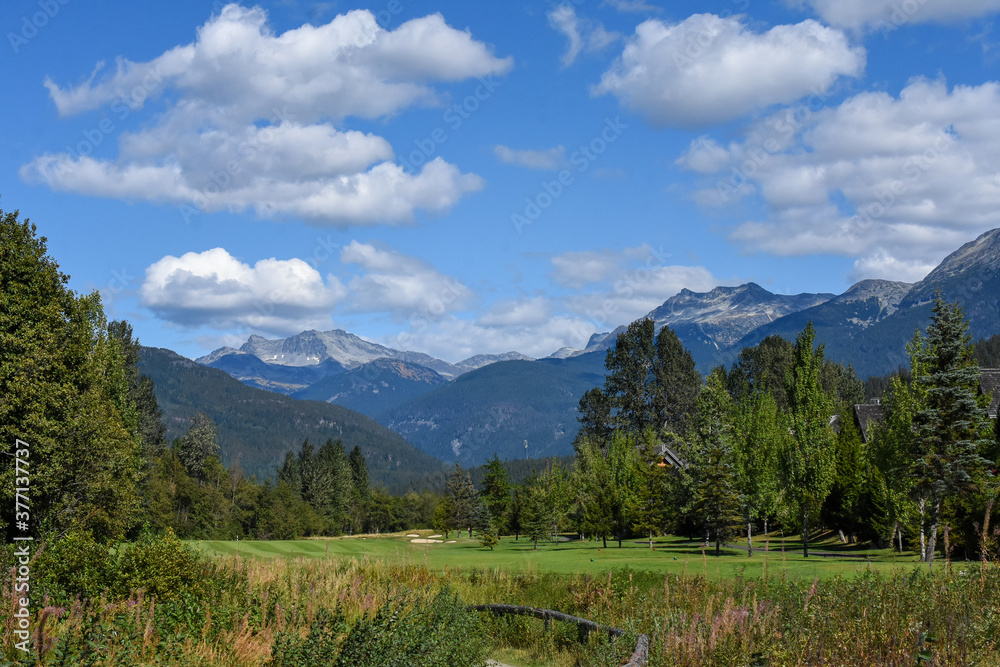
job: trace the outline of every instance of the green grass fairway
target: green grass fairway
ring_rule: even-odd
[[[839,574],[848,576],[871,569],[886,571],[896,568],[909,570],[920,565],[914,555],[893,556],[887,551],[860,551],[827,543],[811,545],[813,549],[867,555],[871,560],[811,556],[807,559],[792,550],[782,554],[779,541],[770,541],[770,551],[765,555],[763,541],[755,546],[759,549],[752,558],[747,558],[745,550],[723,549],[721,557],[715,557],[711,548],[703,555],[700,543],[672,537],[654,539],[655,550],[649,549],[647,541],[626,540],[620,549],[612,541],[604,549],[599,541],[540,542],[537,552],[526,539],[503,538],[493,551],[483,549],[477,539],[461,538],[456,543],[414,544],[403,534],[391,535],[284,541],[197,541],[190,543],[207,555],[224,557],[238,554],[244,557],[263,558],[285,557],[300,558],[364,558],[425,565],[432,570],[500,569],[507,571],[543,571],[561,573],[598,573],[627,566],[634,570],[706,576],[712,578],[737,576],[760,577],[766,562],[768,574],[778,575],[785,571],[794,577],[831,577]],[[794,540],[787,539],[787,549],[801,545]],[[426,538],[431,531],[413,531]]]

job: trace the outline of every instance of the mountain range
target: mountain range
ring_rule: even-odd
[[[268,340],[254,335],[239,349],[222,348],[196,361],[226,371],[246,384],[303,398],[335,403],[368,415],[432,456],[471,465],[483,462],[495,452],[509,458],[566,455],[577,430],[576,407],[585,390],[603,384],[603,361],[625,324],[614,331],[594,334],[583,350],[564,348],[543,359],[534,360],[515,352],[499,355],[478,355],[455,365],[420,353],[395,350],[365,340],[345,331],[307,331],[285,339]],[[915,331],[927,327],[935,294],[963,304],[974,340],[1000,332],[1000,229],[985,233],[954,252],[920,282],[913,284],[883,280],[863,280],[841,294],[776,295],[754,283],[720,287],[701,294],[684,289],[647,314],[659,327],[670,326],[692,354],[701,373],[716,365],[731,365],[741,350],[775,334],[792,340],[811,320],[829,358],[853,366],[860,377],[887,374],[908,363],[904,347]]]
[[[140,369],[153,380],[158,403],[163,413],[168,441],[181,436],[186,432],[194,415],[202,411],[217,423],[221,458],[226,465],[239,461],[245,473],[263,479],[272,478],[288,451],[297,451],[306,438],[317,447],[330,439],[340,439],[348,452],[357,444],[364,453],[371,478],[393,490],[421,489],[429,475],[443,474],[444,466],[440,460],[417,449],[402,437],[365,416],[341,406],[318,401],[298,400],[284,395],[247,386],[222,371],[196,363],[169,350],[143,347],[140,351]]]

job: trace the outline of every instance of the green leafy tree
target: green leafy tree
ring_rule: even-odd
[[[914,350],[918,364],[926,371],[914,380],[922,385],[926,393],[926,405],[913,417],[916,433],[912,467],[917,494],[927,500],[928,520],[926,562],[932,565],[943,503],[951,496],[970,489],[975,475],[988,464],[981,454],[990,447],[983,436],[985,412],[978,403],[976,395],[979,382],[979,369],[974,357],[967,323],[960,305],[945,303],[939,293],[933,308],[932,322],[928,327],[924,346]]]
[[[828,527],[835,528],[853,537],[863,534],[865,538],[878,535],[873,522],[875,510],[874,504],[879,494],[867,450],[852,419],[848,418],[848,412],[844,411],[839,431],[835,439],[835,472],[833,484],[821,511],[822,522]]]
[[[546,467],[539,475],[539,480],[545,490],[551,510],[552,519],[551,532],[556,535],[561,533],[575,499],[574,479],[567,468],[559,463],[558,459],[554,458],[546,463]]]
[[[206,470],[209,465],[209,458],[218,457],[219,449],[217,442],[218,429],[213,420],[203,413],[199,412],[190,420],[191,424],[187,432],[180,439],[177,445],[177,456],[192,478],[202,484],[206,478]]]
[[[453,504],[451,498],[446,495],[437,506],[433,515],[433,529],[440,533],[444,533],[447,540],[450,532],[453,528],[452,519],[454,512]]]
[[[650,428],[646,430],[640,448],[640,462],[637,466],[636,482],[637,486],[632,496],[632,506],[629,511],[635,530],[649,535],[649,548],[653,549],[653,536],[664,531],[676,510],[671,500],[672,471],[668,465],[660,461],[657,455],[658,441]]]
[[[781,495],[778,465],[779,452],[783,451],[788,435],[786,421],[769,389],[765,388],[760,391],[745,396],[736,409],[733,439],[737,485],[743,501],[743,512],[747,528],[748,555],[753,556],[752,535],[754,522],[762,522],[766,534],[770,521],[777,516]]]
[[[162,421],[163,415],[156,398],[152,379],[141,373],[139,368],[140,352],[140,343],[133,335],[133,329],[130,323],[124,320],[117,320],[108,323],[108,336],[116,341],[122,353],[124,377],[128,387],[128,397],[135,410],[138,432],[144,446],[145,454],[150,455],[161,454],[165,446],[165,427]]]
[[[587,440],[583,443],[576,460],[582,488],[586,498],[584,525],[587,531],[602,539],[605,547],[609,536],[617,538],[620,548],[625,534],[633,523],[632,510],[636,505],[635,495],[640,475],[640,466],[636,438],[617,431],[605,448],[599,443]]]
[[[142,510],[139,493],[143,470],[143,446],[130,379],[137,371],[129,366],[127,351],[109,331],[97,292],[81,297],[67,288],[68,277],[60,272],[57,264],[47,253],[46,240],[29,221],[18,221],[18,212],[0,213],[0,449],[13,458],[18,438],[29,444],[32,528],[41,532],[64,533],[71,529],[89,531],[98,541],[118,539],[137,524]],[[0,469],[0,506],[14,508],[15,467],[7,464]],[[10,513],[0,515],[0,532],[9,530]]]
[[[615,501],[613,483],[605,450],[599,442],[587,439],[581,442],[577,454],[576,471],[579,477],[584,499],[583,527],[586,532],[602,539],[604,548],[607,548],[607,538],[614,535],[614,507]]]
[[[836,471],[836,463],[834,445],[835,435],[831,426],[832,402],[823,389],[820,379],[824,356],[822,345],[814,347],[814,330],[811,321],[797,338],[794,350],[794,362],[788,376],[787,391],[791,433],[782,456],[782,478],[786,488],[786,495],[801,518],[804,557],[808,557],[810,519],[817,515],[832,486]]]
[[[923,361],[918,353],[925,345],[922,335],[918,330],[906,348],[911,361],[909,372],[896,374],[888,380],[888,388],[881,399],[884,421],[870,426],[868,451],[873,470],[873,488],[877,494],[876,502],[882,511],[881,521],[876,522],[876,528],[891,542],[895,541],[901,552],[903,547],[903,533],[915,516],[919,515],[919,541],[922,561],[926,553],[926,499],[915,492],[911,454],[916,450],[915,415],[924,408],[926,401],[925,383],[914,381],[926,373]]]

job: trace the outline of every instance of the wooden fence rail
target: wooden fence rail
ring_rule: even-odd
[[[501,604],[490,604],[486,605],[470,605],[470,609],[482,612],[488,612],[498,615],[523,615],[535,617],[544,621],[547,630],[552,619],[576,624],[578,628],[580,641],[585,641],[591,632],[607,632],[611,638],[623,636],[625,631],[608,626],[604,626],[590,620],[547,609]],[[629,660],[623,667],[645,667],[648,659],[649,642],[647,635],[641,634],[638,639],[635,650]]]

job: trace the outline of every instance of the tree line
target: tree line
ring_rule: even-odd
[[[717,546],[744,533],[750,553],[754,531],[800,531],[806,552],[816,529],[840,531],[846,539],[918,548],[927,562],[943,547],[969,556],[996,554],[998,432],[986,415],[986,397],[977,395],[980,373],[961,308],[937,299],[930,325],[909,343],[910,368],[878,384],[882,419],[860,434],[851,407],[865,400],[866,388],[851,368],[827,361],[810,324],[792,343],[773,336],[742,352],[731,368],[716,367],[704,380],[674,332],[647,319],[631,324],[607,353],[605,383],[582,396],[572,465],[554,460],[516,485],[496,455],[484,468],[478,489],[469,472],[456,465],[443,492],[423,491],[394,496],[369,482],[362,451],[332,440],[318,445],[307,441],[286,456],[272,483],[243,474],[238,458],[225,468],[219,459],[216,427],[205,415],[196,416],[183,436],[167,444],[151,381],[138,371],[139,346],[127,321],[106,321],[98,294],[74,294],[32,224],[0,211],[0,439],[10,451],[18,437],[31,443],[32,528],[46,535],[82,531],[105,543],[136,536],[145,528],[192,538],[290,538],[431,527],[444,532],[477,530],[487,547],[503,534],[538,542],[569,531],[606,542],[669,533],[701,537]],[[0,472],[0,501],[13,506],[14,470],[8,465]],[[980,357],[995,358],[995,343],[981,348]],[[0,530],[11,536],[9,517],[0,514]]]
[[[751,556],[754,531],[799,533],[807,557],[811,539],[818,531],[835,531],[846,542],[864,542],[901,551],[911,546],[930,564],[939,550],[962,557],[997,557],[997,499],[1000,494],[1000,427],[986,414],[991,395],[980,394],[978,357],[990,360],[995,340],[974,349],[960,306],[937,299],[927,331],[917,332],[907,349],[911,367],[865,386],[850,367],[828,361],[810,323],[792,343],[776,336],[744,350],[730,368],[717,367],[703,380],[690,354],[667,326],[657,332],[652,319],[632,323],[607,353],[605,386],[592,389],[581,398],[574,461],[568,466],[555,461],[519,484],[512,484],[495,454],[478,491],[457,464],[433,521],[439,531],[479,529],[484,545],[491,546],[500,533],[526,537],[536,545],[566,531],[603,541],[644,536],[652,549],[654,536],[669,533],[701,538],[720,547],[742,533]],[[857,424],[854,409],[874,390],[880,400],[860,412],[877,418]]]

